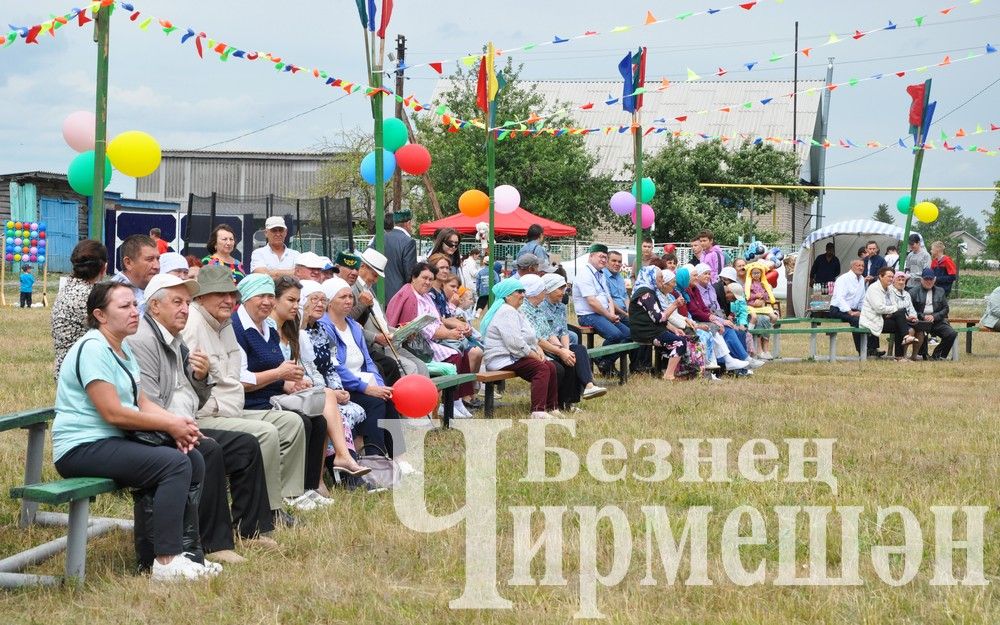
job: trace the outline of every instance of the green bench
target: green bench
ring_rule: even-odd
[[[432,377],[431,379],[437,389],[441,391],[442,395],[443,417],[443,428],[450,428],[450,422],[454,416],[454,393],[457,386],[467,383],[476,381],[476,374],[471,373]]]
[[[810,356],[811,360],[817,360],[817,342],[816,337],[821,334],[827,335],[829,340],[829,362],[836,362],[836,341],[839,334],[861,334],[861,360],[866,360],[869,331],[864,328],[855,328],[845,324],[841,327],[822,327],[818,324],[809,328],[784,328],[778,327],[767,329],[756,328],[747,331],[753,336],[775,337],[775,344],[773,350],[776,359],[780,358],[780,337],[784,335],[808,335],[810,339]],[[830,320],[844,324],[841,320]]]
[[[619,385],[623,385],[627,382],[628,374],[628,353],[641,347],[638,342],[628,342],[624,343],[611,345],[603,345],[599,347],[588,349],[588,353],[592,362],[599,358],[618,355],[619,369]]]
[[[116,491],[120,488],[114,481],[106,478],[83,477],[41,482],[46,426],[55,417],[54,408],[44,408],[0,416],[0,432],[22,429],[28,429],[28,443],[26,456],[24,484],[11,489],[10,496],[22,501],[18,524],[22,529],[41,522],[60,524],[64,522],[63,516],[47,513],[45,519],[37,509],[39,504],[56,505],[69,504],[68,533],[66,537],[56,539],[0,561],[0,587],[16,587],[30,585],[52,585],[64,582],[83,583],[85,574],[86,544],[89,537],[99,535],[117,527],[131,529],[131,522],[123,519],[89,519],[89,501],[97,495]],[[67,552],[64,578],[23,574],[22,570],[57,554],[64,548]]]

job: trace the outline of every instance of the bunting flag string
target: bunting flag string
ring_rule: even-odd
[[[540,47],[589,38],[600,35],[619,33],[667,22],[682,20],[695,15],[714,15],[720,12],[737,8],[752,9],[756,3],[744,3],[717,10],[709,10],[692,13],[682,13],[672,19],[658,19],[648,10],[644,22],[633,26],[620,26],[606,31],[587,30],[584,34],[562,39],[557,37],[553,40],[495,51],[498,56],[515,52],[532,50]],[[831,32],[825,42],[813,46],[800,48],[799,53],[806,57],[811,57],[812,52],[845,42],[858,41],[867,36],[882,32],[898,30],[900,24],[912,24],[916,27],[921,27],[928,22],[929,15],[920,15],[906,21],[889,19],[885,25],[866,29],[856,28],[846,33]],[[469,68],[483,55],[479,54],[472,54],[454,59],[415,64],[401,64],[396,67],[396,71],[421,67],[430,67],[438,74],[442,74],[442,68],[444,64],[461,62]],[[703,75],[712,75],[720,77],[730,72],[726,69],[719,66],[717,70],[704,70],[699,73],[687,67],[688,80],[698,80]],[[797,51],[792,50],[784,52],[771,54],[766,60],[770,64],[795,56]],[[933,17],[950,17],[957,11],[957,6],[950,6],[934,12]],[[762,63],[759,59],[738,64],[749,72]],[[975,6],[982,4],[982,0],[968,0],[968,5]]]
[[[882,72],[863,77],[853,77],[838,83],[803,88],[795,92],[769,96],[758,100],[750,100],[729,104],[715,108],[686,112],[669,120],[664,119],[654,120],[654,124],[671,121],[682,123],[692,117],[717,112],[727,114],[766,106],[779,97],[791,98],[796,95],[813,95],[824,90],[833,91],[842,87],[854,88],[864,83],[894,77],[903,78],[908,74],[921,74],[937,68],[948,68],[960,63],[967,62],[997,54],[997,48],[986,42],[982,52],[976,53],[969,52],[965,57],[953,58],[949,55],[937,63],[889,72]],[[569,104],[544,116],[533,114],[527,119],[506,121],[496,126],[494,130],[499,131],[524,125],[530,125],[555,117],[562,117],[576,110],[593,110],[595,102]],[[668,80],[664,79],[659,87],[652,89],[647,87],[638,89],[624,96],[643,94],[656,95],[668,89],[672,83]],[[610,95],[603,103],[607,106],[614,106],[621,98]]]

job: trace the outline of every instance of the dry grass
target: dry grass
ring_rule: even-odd
[[[915,511],[927,538],[932,529],[930,505],[995,505],[1000,447],[995,411],[1000,392],[994,385],[1000,339],[977,335],[977,355],[957,363],[809,363],[768,365],[751,379],[668,384],[641,376],[586,406],[575,440],[561,434],[552,437],[582,457],[594,440],[614,436],[627,445],[640,438],[725,437],[738,444],[750,438],[824,437],[837,439],[835,463],[839,494],[820,484],[753,483],[738,479],[729,484],[642,483],[634,480],[605,485],[584,473],[572,482],[540,485],[518,482],[525,469],[525,428],[518,424],[502,437],[498,483],[500,592],[516,604],[512,611],[452,611],[446,606],[460,594],[464,581],[464,533],[460,527],[436,535],[415,534],[397,522],[390,497],[336,493],[336,506],[307,515],[308,527],[276,533],[283,548],[279,554],[249,552],[249,563],[231,567],[211,583],[159,588],[129,574],[132,538],[119,532],[93,541],[89,547],[87,586],[75,593],[56,588],[0,593],[0,622],[7,623],[256,623],[570,623],[577,608],[578,523],[565,520],[564,568],[567,587],[510,587],[512,523],[508,505],[619,505],[629,514],[635,540],[631,569],[622,585],[599,593],[599,607],[614,623],[939,623],[996,622],[1000,617],[994,585],[1000,561],[995,512],[987,517],[986,569],[990,587],[942,588],[928,585],[933,548],[928,544],[917,581],[897,590],[878,582],[862,550],[863,586],[847,588],[736,587],[713,569],[711,587],[667,586],[658,572],[659,587],[640,587],[645,567],[640,505],[658,505],[681,511],[692,505],[713,505],[720,516],[742,503],[764,511],[771,544],[751,553],[767,562],[771,581],[776,563],[775,523],[767,511],[775,505],[859,505],[863,507],[861,546],[895,542],[897,535],[875,536],[873,511],[875,507],[902,504]],[[52,403],[47,310],[0,311],[5,346],[0,387],[0,413]],[[440,514],[463,502],[463,442],[458,431],[429,433],[427,454],[430,508]],[[0,553],[5,554],[54,534],[50,528],[21,533],[14,524],[17,503],[0,496]],[[23,474],[24,433],[0,433],[0,489],[4,494]],[[499,417],[518,418],[526,411],[525,384],[510,384]],[[95,506],[97,514],[129,515],[130,505],[125,497],[101,496]],[[785,355],[805,355],[805,339],[784,343]],[[59,573],[63,562],[56,558],[35,572]],[[721,520],[711,525],[709,543],[718,545]],[[840,353],[847,353],[850,339],[839,340]],[[839,542],[834,535],[827,541],[835,552]],[[610,545],[602,542],[600,554],[610,554]],[[717,549],[709,562],[719,563]]]

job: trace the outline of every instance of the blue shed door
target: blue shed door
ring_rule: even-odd
[[[47,258],[48,270],[56,272],[69,273],[73,270],[70,260],[72,251],[79,240],[79,207],[78,202],[42,197],[40,201],[40,221],[46,224],[47,250]]]

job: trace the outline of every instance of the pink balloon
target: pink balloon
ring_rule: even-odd
[[[84,152],[94,149],[95,143],[95,128],[96,122],[94,114],[88,111],[78,111],[71,114],[64,120],[62,128],[63,137],[68,145],[77,152]]]
[[[495,212],[499,214],[507,214],[515,212],[520,204],[520,195],[518,190],[514,187],[510,185],[502,185],[495,188],[494,193]]]
[[[610,202],[610,207],[614,213],[620,216],[624,216],[633,214],[635,210],[636,199],[632,194],[626,191],[619,191],[612,196]]]
[[[642,204],[642,229],[648,229],[654,224],[654,213],[652,207],[648,204]],[[636,222],[634,208],[630,216],[630,218],[633,224]]]

